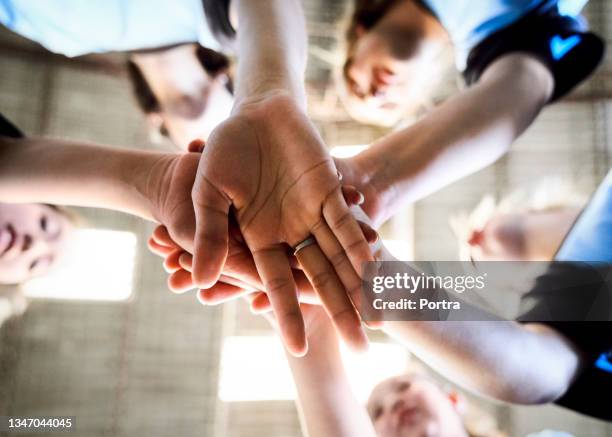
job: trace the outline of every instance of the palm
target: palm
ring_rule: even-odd
[[[283,96],[273,96],[262,100],[242,104],[233,116],[213,131],[203,152],[192,194],[196,220],[193,274],[196,284],[203,288],[209,288],[218,280],[227,260],[229,245],[228,220],[233,213],[273,306],[279,317],[280,330],[284,333],[287,344],[294,352],[301,353],[305,350],[304,326],[297,299],[297,290],[287,255],[288,246],[294,246],[312,235],[318,244],[301,253],[311,267],[304,267],[320,294],[327,297],[325,306],[341,331],[357,345],[366,341],[347,291],[354,294],[358,288],[359,280],[356,273],[362,263],[372,260],[370,249],[357,222],[352,216],[344,198],[332,159],[308,119],[290,98]],[[333,272],[333,268],[341,279],[342,285]]]
[[[320,219],[320,214],[326,195],[337,189],[339,185],[332,162],[323,147],[309,146],[307,151],[299,149],[301,142],[288,135],[284,136],[277,131],[268,132],[266,127],[252,125],[247,118],[234,117],[223,124],[213,133],[204,150],[200,172],[203,178],[199,187],[214,188],[219,194],[218,200],[234,207],[236,219],[247,244],[254,253],[282,243],[296,244],[305,238]],[[312,205],[307,203],[304,199],[321,199]],[[195,200],[201,195],[196,184]]]

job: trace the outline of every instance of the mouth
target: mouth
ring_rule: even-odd
[[[419,407],[412,407],[410,408],[406,408],[399,412],[398,417],[398,422],[400,426],[412,425],[417,421],[419,414]]]
[[[381,68],[375,70],[373,75],[376,83],[380,86],[388,87],[392,85],[396,82],[396,77],[395,73],[387,69],[379,69]]]
[[[0,258],[4,257],[14,247],[17,240],[17,236],[14,229],[11,225],[7,225],[0,229]]]

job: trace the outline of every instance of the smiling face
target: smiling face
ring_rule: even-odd
[[[368,410],[376,431],[379,437],[461,437],[467,435],[461,419],[449,397],[433,382],[422,376],[416,375],[404,375],[385,380],[374,389],[368,401]]]
[[[174,144],[181,148],[186,148],[191,141],[197,138],[207,138],[215,127],[229,117],[233,104],[233,96],[226,86],[226,77],[219,76],[213,79],[208,77],[203,69],[201,69],[202,79],[201,87],[194,91],[193,95],[176,99],[170,99],[161,102],[161,110],[157,114],[160,124]]]
[[[342,77],[347,95],[347,104],[350,113],[370,114],[372,118],[397,118],[400,114],[405,113],[423,103],[437,75],[433,62],[440,52],[441,35],[439,23],[411,1],[397,1],[391,3],[375,24],[360,24],[358,16],[365,15],[357,13],[352,26],[347,34],[348,51],[342,72]]]
[[[184,44],[175,47],[133,54],[128,65],[129,76],[139,105],[146,114],[151,126],[169,137],[178,148],[186,149],[191,141],[197,138],[206,139],[214,128],[229,116],[233,105],[232,83],[229,72],[230,66],[229,59],[222,54],[196,44]]]
[[[355,43],[353,52],[345,64],[344,73],[350,92],[360,99],[375,98],[383,99],[390,96],[392,92],[406,86],[419,70],[420,59],[418,55],[421,38],[418,32],[404,29],[394,25],[379,25],[368,31],[358,28],[357,33],[358,37]]]
[[[73,226],[66,216],[55,209],[46,205],[36,204],[12,204],[0,203],[0,284],[19,284],[31,278],[45,274],[53,266],[64,250],[68,239],[73,230]]]

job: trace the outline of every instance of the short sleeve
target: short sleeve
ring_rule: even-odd
[[[476,83],[490,64],[501,57],[510,53],[519,52],[530,54],[540,60],[551,72],[556,82],[551,102],[561,98],[590,76],[601,62],[605,51],[605,42],[593,33],[586,31],[585,27],[579,19],[560,15],[556,6],[543,10],[539,8],[528,14],[517,22],[491,35],[477,45],[469,54],[466,68],[463,74],[468,85]]]
[[[0,113],[0,136],[15,138],[20,138],[24,137],[23,133],[12,123],[7,119]]]

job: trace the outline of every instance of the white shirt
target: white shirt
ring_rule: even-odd
[[[0,0],[0,23],[17,33],[41,44],[50,51],[72,57],[90,53],[102,53],[112,51],[124,51],[153,48],[188,42],[197,42],[208,48],[220,51],[221,47],[208,26],[201,0]]]

